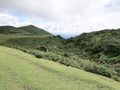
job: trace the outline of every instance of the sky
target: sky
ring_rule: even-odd
[[[59,34],[60,35],[73,36],[78,35],[82,33],[88,32],[101,30],[106,29],[115,29],[120,28],[120,0],[0,0],[0,26],[6,25],[10,25],[18,27],[26,25],[32,24],[36,26],[44,29],[53,34],[57,35]]]

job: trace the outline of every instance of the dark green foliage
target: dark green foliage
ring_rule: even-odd
[[[37,58],[41,58],[43,57],[39,54],[35,54],[35,55]]]
[[[15,28],[17,27],[9,26],[0,26],[0,34],[15,34],[24,35],[28,35],[31,34],[21,29]]]
[[[113,72],[111,69],[111,71],[108,69],[106,67],[93,65],[94,66],[91,66],[85,67],[85,70],[98,74],[108,77],[110,77],[111,79],[112,75],[111,73]]]
[[[37,46],[36,50],[37,49],[41,51],[47,52],[48,51],[46,47],[42,46]]]
[[[64,56],[65,57],[69,57],[68,53],[64,53],[63,57]]]
[[[86,54],[89,58],[89,59],[98,61],[98,62],[102,60],[100,59],[104,56],[105,56],[107,60],[101,62],[112,63],[119,63],[119,59],[118,56],[120,56],[120,31],[119,29],[117,30],[105,30],[96,32],[88,33],[84,33],[79,36],[75,37],[76,38],[71,38],[67,40],[66,41],[67,45],[72,47],[70,51],[76,54],[81,53],[86,53]],[[115,59],[117,60],[113,60],[113,58]],[[68,48],[69,50],[69,47]]]
[[[116,43],[107,45],[104,47],[104,51],[105,55],[109,56],[110,57],[115,57],[120,55],[120,46],[117,44]]]

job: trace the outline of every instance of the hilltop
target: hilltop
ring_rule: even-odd
[[[15,34],[20,35],[53,35],[51,34],[45,30],[32,25],[28,25],[28,26],[19,27],[9,26],[0,26],[0,34],[8,34],[17,35]]]
[[[52,34],[43,29],[37,27],[32,25],[27,25],[29,26],[24,26],[17,28],[20,29],[21,29],[32,34],[33,35],[52,35]]]

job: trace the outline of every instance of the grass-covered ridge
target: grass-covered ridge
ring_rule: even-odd
[[[14,35],[52,35],[52,34],[43,29],[37,27],[32,25],[28,25],[28,26],[19,27],[9,26],[0,26],[0,34],[8,34],[11,35],[9,34]]]
[[[24,26],[17,28],[20,29],[21,29],[32,34],[33,35],[52,35],[52,34],[46,31],[45,30],[32,25],[27,25],[29,26]]]
[[[0,86],[0,90],[41,90],[82,90],[119,90],[120,86],[120,83],[108,78],[90,73],[86,72],[85,71],[70,67],[67,67],[58,63],[42,59],[38,59],[31,55],[25,53],[21,51],[4,47],[0,47]]]

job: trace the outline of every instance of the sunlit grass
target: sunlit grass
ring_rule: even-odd
[[[24,53],[24,52],[9,48],[4,47],[0,47],[0,90],[119,90],[120,87],[120,83],[108,78],[98,75],[93,74],[82,70],[70,67],[67,67],[58,63],[47,60],[42,59],[38,59],[31,55]]]

